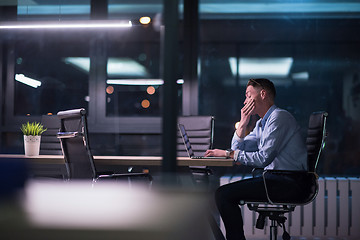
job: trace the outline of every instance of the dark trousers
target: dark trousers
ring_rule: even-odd
[[[254,177],[227,184],[220,187],[216,190],[215,197],[217,206],[225,227],[227,240],[241,240],[245,239],[243,227],[243,223],[240,206],[239,208],[240,200],[249,201],[267,201],[263,178],[261,177]],[[288,198],[295,199],[301,196],[303,192],[302,190],[301,181],[284,176],[270,176],[267,180],[267,186],[270,193],[271,191],[271,196],[278,196],[285,199]]]

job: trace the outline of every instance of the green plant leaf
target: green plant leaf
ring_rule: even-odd
[[[46,128],[44,129],[43,125],[39,122],[31,122],[33,123],[28,122],[24,124],[23,123],[20,129],[24,135],[29,136],[29,135],[34,136],[38,136],[40,135],[47,130]]]

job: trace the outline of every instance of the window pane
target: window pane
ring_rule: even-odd
[[[241,92],[236,73],[236,64],[234,69],[228,60],[236,53],[236,48],[234,44],[222,44],[203,44],[201,48],[201,68],[199,78],[199,115],[212,115],[216,117],[215,124],[216,129],[214,139],[216,148],[229,148],[229,137],[232,133],[232,127],[234,124],[239,112],[239,99]]]
[[[107,85],[107,99],[106,110],[107,116],[160,116],[160,91],[161,87],[154,85],[131,86],[113,85]]]
[[[40,115],[48,113],[57,113],[57,111],[62,110],[83,107],[87,108],[88,104],[89,80],[88,66],[80,64],[79,60],[89,56],[89,47],[87,43],[80,40],[82,39],[67,38],[62,34],[52,35],[44,35],[42,36],[19,36],[20,40],[16,41],[15,68],[14,110],[14,115]],[[29,80],[39,84],[39,86],[29,86]]]
[[[163,0],[145,0],[147,1],[139,0],[141,1],[136,0],[132,1],[122,0],[108,0],[108,10],[110,19],[126,19],[136,21],[138,21],[140,17],[144,16],[148,16],[152,18],[152,22],[160,20],[156,18],[159,17],[162,12],[163,6]]]
[[[89,19],[90,15],[90,0],[61,0],[59,1],[49,0],[33,1],[23,0],[18,0],[17,15],[17,20],[53,20],[57,21],[62,20],[85,19]]]
[[[346,14],[345,5],[339,8],[339,12],[329,12],[325,9],[321,10],[322,4],[315,4],[309,14],[309,3],[300,4],[296,13],[291,10],[291,2],[285,5],[270,1],[274,8],[269,12],[257,3],[238,2],[242,8],[235,8],[230,12],[225,10],[226,4],[219,8],[217,13],[210,11],[209,1],[203,0],[200,8],[201,12],[200,36],[201,40],[201,69],[199,101],[199,108],[202,114],[214,114],[216,118],[214,147],[228,148],[233,134],[235,122],[240,121],[240,110],[243,105],[245,86],[249,78],[264,77],[268,78],[274,82],[277,89],[276,105],[289,111],[294,115],[301,127],[305,139],[309,116],[313,111],[325,110],[330,114],[327,125],[328,133],[327,144],[318,168],[320,174],[327,175],[348,175],[357,176],[360,172],[360,167],[358,161],[358,150],[360,130],[358,126],[360,121],[359,95],[360,43],[360,36],[357,30],[360,21],[358,17]],[[234,75],[236,80],[228,82],[229,72]],[[282,5],[283,9],[277,8]]]
[[[109,57],[107,61],[106,110],[106,116],[160,116],[161,87],[162,83],[159,72],[160,68],[159,62],[160,60],[160,48],[159,43],[152,43],[144,42],[134,43],[124,42],[120,40],[110,40],[109,43],[108,53]]]

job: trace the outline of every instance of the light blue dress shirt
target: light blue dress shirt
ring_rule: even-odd
[[[235,161],[239,161],[241,164],[254,167],[258,167],[266,169],[287,170],[307,170],[307,154],[305,142],[300,133],[300,129],[294,117],[287,111],[279,108],[273,105],[267,112],[263,118],[258,120],[252,132],[243,138],[239,138],[235,131],[232,141],[231,148],[235,151],[234,156]]]

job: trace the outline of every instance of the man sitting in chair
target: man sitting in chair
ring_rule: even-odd
[[[225,150],[215,149],[206,151],[205,156],[224,156],[233,158],[236,164],[241,164],[258,168],[281,170],[307,171],[307,153],[304,140],[301,136],[299,127],[294,117],[287,111],[279,108],[274,105],[276,91],[273,83],[267,79],[250,79],[247,85],[245,96],[244,106],[241,110],[241,120],[238,127],[235,132],[232,141],[231,150]],[[263,180],[261,176],[242,180],[224,185],[218,188],[215,195],[216,203],[225,226],[227,240],[235,240],[245,239],[241,211],[239,207],[240,201],[267,201],[266,193]],[[274,195],[278,195],[295,199],[302,194],[302,182],[297,179],[287,176],[274,176],[268,181],[268,187]],[[250,120],[250,116],[256,114],[261,117],[252,131],[247,136],[245,130]]]

